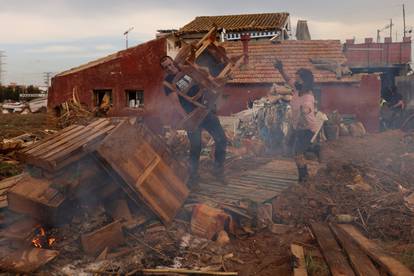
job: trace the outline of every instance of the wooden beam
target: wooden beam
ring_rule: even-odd
[[[364,236],[352,225],[342,224],[338,226],[347,233],[358,245],[364,252],[370,256],[373,260],[379,264],[389,273],[394,276],[413,276],[414,273],[405,266],[400,262],[389,255],[377,244],[374,241],[370,240]]]
[[[345,251],[347,255],[351,265],[358,276],[379,276],[380,274],[378,270],[377,270],[369,257],[363,252],[361,250],[355,242],[341,229],[335,225],[330,225],[330,228]]]
[[[311,225],[312,231],[316,237],[318,243],[321,249],[323,255],[333,276],[351,276],[355,275],[340,247],[336,241],[334,237],[327,224],[317,223],[312,223]]]
[[[293,272],[293,276],[306,276],[308,275],[307,272],[305,259],[303,247],[299,245],[293,244],[291,244],[291,252],[294,258],[294,265]]]

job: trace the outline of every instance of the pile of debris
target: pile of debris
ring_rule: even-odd
[[[408,242],[413,242],[414,233],[412,227],[414,223],[413,200],[414,191],[401,186],[410,187],[405,183],[399,183],[396,177],[389,173],[347,163],[331,163],[324,169],[320,170],[318,174],[310,180],[308,186],[294,186],[289,188],[273,200],[273,207],[275,211],[274,218],[278,223],[306,225],[313,222],[324,221],[354,223],[367,233],[370,238],[379,238],[383,240],[398,240]]]
[[[94,118],[94,113],[90,111],[84,106],[81,103],[76,92],[74,91],[72,95],[72,99],[69,100],[63,103],[59,106],[58,117],[58,127],[64,128],[74,124],[85,124],[92,121]]]

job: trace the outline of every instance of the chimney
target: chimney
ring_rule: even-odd
[[[369,44],[373,43],[373,38],[365,38],[365,44]]]
[[[248,44],[250,40],[250,34],[246,33],[248,34],[241,34],[241,40],[243,44],[243,48],[244,64],[248,64],[249,60],[248,49]]]
[[[297,25],[296,32],[296,36],[297,40],[311,40],[311,36],[309,30],[308,25],[306,20],[298,20]]]
[[[355,44],[355,39],[346,39],[346,44],[351,45]]]
[[[392,38],[390,37],[385,37],[384,39],[384,43],[392,43]]]

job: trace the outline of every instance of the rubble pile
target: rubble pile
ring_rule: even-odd
[[[94,114],[81,104],[79,99],[76,93],[74,92],[71,99],[61,104],[59,108],[58,125],[60,128],[64,128],[74,124],[84,124],[88,123],[94,119]]]
[[[318,221],[325,221],[355,223],[372,238],[379,238],[383,240],[399,240],[407,242],[413,242],[414,233],[412,227],[414,223],[414,214],[410,208],[409,199],[413,192],[404,188],[393,177],[376,170],[372,170],[368,167],[359,166],[348,163],[330,163],[325,169],[321,169],[317,175],[305,186],[295,186],[288,189],[279,196],[273,200],[274,216],[275,220],[281,223],[302,225]]]

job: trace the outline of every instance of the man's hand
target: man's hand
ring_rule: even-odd
[[[283,71],[283,64],[281,60],[277,59],[276,60],[274,64],[274,68],[280,71]]]

